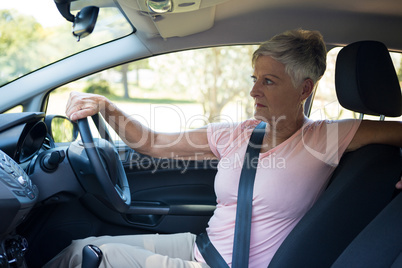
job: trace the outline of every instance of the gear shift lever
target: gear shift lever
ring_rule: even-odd
[[[93,245],[86,245],[83,249],[82,268],[98,268],[102,260],[103,254],[102,252],[97,246]]]

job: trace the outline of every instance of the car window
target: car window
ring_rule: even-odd
[[[175,132],[197,128],[212,122],[238,122],[253,117],[253,101],[249,94],[252,84],[251,76],[252,72],[251,57],[257,46],[249,45],[247,46],[230,46],[191,50],[167,54],[137,61],[106,70],[81,79],[56,89],[50,94],[47,109],[47,114],[64,114],[67,101],[70,91],[76,91],[100,94],[108,97],[129,115],[135,118],[145,125],[157,131],[170,132]],[[333,119],[358,118],[359,115],[343,108],[339,104],[336,97],[334,82],[335,61],[340,48],[334,48],[328,54],[327,70],[319,84],[314,99],[310,117],[314,119]],[[398,73],[402,76],[400,53],[391,53]],[[113,133],[114,139],[118,139],[117,135]]]
[[[100,7],[98,18],[93,33],[77,42],[77,40],[72,34],[72,23],[63,18],[61,14],[59,13],[53,0],[14,0],[12,1],[0,1],[0,86],[26,74],[47,65],[66,57],[92,47],[121,37],[129,34],[133,32],[133,28],[116,6],[102,7],[100,0],[93,0],[87,4],[98,6],[95,2],[100,2]],[[82,8],[74,9],[75,2],[71,3],[71,13],[75,15]]]
[[[134,117],[147,126],[158,131],[175,132],[201,127],[210,122],[238,122],[253,116],[253,102],[249,95],[252,84],[251,55],[256,48],[253,44],[243,46],[229,46],[190,50],[162,55],[137,61],[106,70],[71,83],[59,88],[51,93],[49,97],[47,114],[64,114],[66,102],[70,91],[80,91],[105,95],[114,102],[129,115]]]
[[[360,114],[353,112],[342,107],[338,102],[335,90],[335,66],[336,58],[342,47],[335,47],[328,52],[327,59],[327,68],[325,73],[318,85],[315,95],[310,115],[310,118],[317,120],[324,119],[329,119],[334,120],[352,118],[359,118]],[[390,54],[401,85],[402,85],[402,53],[391,52]],[[378,120],[378,117],[365,115],[364,118],[369,119]],[[402,117],[392,118],[387,116],[386,120],[396,120],[401,121]]]

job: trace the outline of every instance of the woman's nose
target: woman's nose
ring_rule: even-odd
[[[255,82],[250,92],[250,96],[254,98],[261,96],[261,92],[260,88],[258,84],[258,80],[257,82]]]

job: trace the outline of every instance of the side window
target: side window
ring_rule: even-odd
[[[50,94],[47,111],[48,114],[64,114],[68,96],[71,91],[80,91],[105,95],[129,115],[135,118],[147,126],[158,131],[175,132],[200,127],[210,122],[228,121],[232,122],[244,120],[253,116],[252,100],[249,94],[252,84],[251,76],[253,71],[251,65],[251,56],[257,46],[247,45],[249,46],[230,46],[191,50],[167,54],[137,61],[106,70],[71,83],[57,89]]]
[[[331,119],[336,120],[336,119],[359,118],[359,114],[343,108],[338,102],[335,90],[335,68],[336,58],[342,47],[335,47],[328,52],[327,59],[327,68],[325,73],[318,85],[311,110],[310,117],[315,120],[326,119]],[[391,52],[390,54],[401,85],[402,85],[402,53],[397,53]],[[365,115],[364,118],[369,119],[378,120],[378,117]],[[396,120],[401,121],[402,117],[395,118],[387,117],[386,120]]]

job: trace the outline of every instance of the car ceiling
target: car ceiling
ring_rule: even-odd
[[[237,44],[261,42],[280,32],[291,29],[302,28],[320,30],[328,44],[347,44],[355,41],[371,39],[384,42],[390,49],[402,51],[402,39],[398,33],[402,26],[402,1],[396,0],[265,0],[171,0],[175,3],[195,3],[200,6],[195,11],[181,12],[178,7],[171,12],[163,14],[154,19],[145,14],[148,10],[144,0],[115,0],[137,30],[137,35],[153,54],[193,47],[198,47],[223,44]],[[78,10],[86,5],[109,6],[111,0],[80,0],[72,3]]]
[[[193,28],[195,36],[189,35],[177,42],[172,41],[173,45],[170,49],[177,49],[179,42],[189,46],[202,46],[229,43],[241,43],[260,42],[269,38],[273,35],[289,29],[302,28],[320,30],[329,44],[347,44],[358,40],[373,39],[384,42],[390,49],[402,50],[402,39],[399,34],[402,24],[402,4],[400,0],[298,0],[221,0],[217,1],[211,0],[201,0],[200,9],[195,11],[184,13],[170,13],[160,16],[156,22],[152,22],[149,16],[140,15],[139,9],[147,10],[139,6],[146,0],[116,0],[132,23],[139,30],[137,34],[150,49],[155,53],[163,50],[167,44],[166,40],[177,35],[183,37],[180,33],[189,33],[189,28]],[[206,31],[199,31],[201,25],[205,25],[210,18],[212,27]]]

